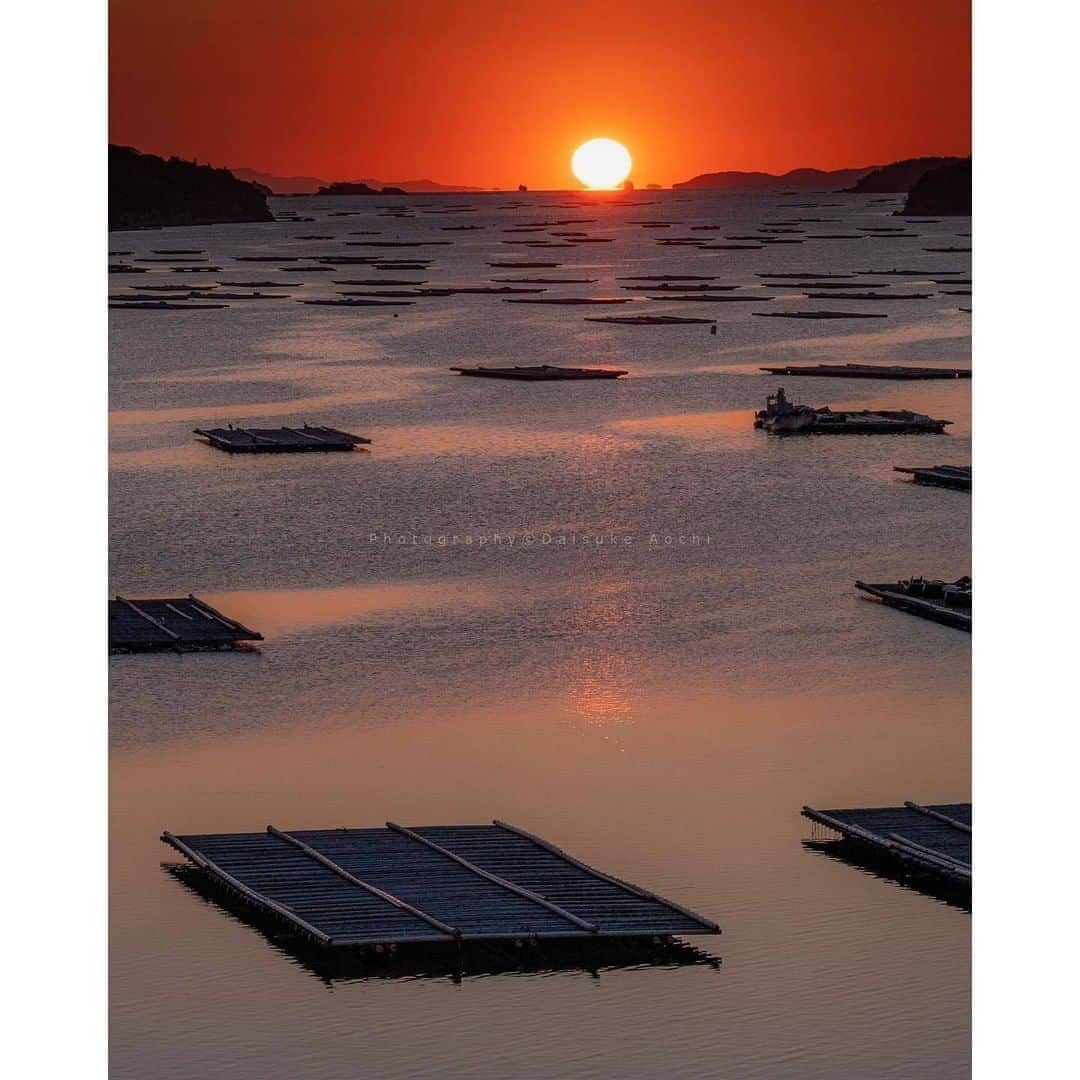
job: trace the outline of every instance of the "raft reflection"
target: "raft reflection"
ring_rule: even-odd
[[[538,941],[524,938],[519,942],[474,942],[445,945],[419,945],[384,948],[327,949],[315,946],[226,890],[205,872],[191,866],[162,863],[162,870],[194,895],[255,930],[277,951],[289,957],[295,964],[330,987],[335,983],[374,979],[419,978],[433,979],[446,978],[457,984],[467,977],[580,972],[598,978],[602,972],[645,967],[667,967],[710,966],[719,971],[722,960],[677,938],[661,937],[550,940]]]

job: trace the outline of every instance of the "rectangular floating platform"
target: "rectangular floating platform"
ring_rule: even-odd
[[[803,806],[802,815],[833,832],[838,833],[843,840],[867,849],[874,855],[956,885],[970,886],[972,878],[972,808],[970,803],[925,806],[909,801],[900,807],[817,810],[808,806]]]
[[[775,375],[877,379],[885,380],[971,379],[971,369],[853,364],[823,364],[816,365],[763,367],[759,370]]]
[[[582,863],[546,841],[512,825],[497,821],[490,825],[431,826],[408,828],[389,822],[385,828],[349,828],[287,832],[268,825],[266,832],[180,836],[164,831],[162,838],[218,883],[240,896],[264,915],[272,915],[320,946],[341,947],[504,940],[634,937],[720,933],[718,925],[672,902]]]
[[[638,316],[604,316],[584,317],[584,321],[622,325],[641,326],[698,325],[702,324],[716,325],[716,320],[704,318],[669,316],[656,316],[640,315]]]
[[[952,583],[918,578],[892,583],[868,583],[856,581],[856,588],[869,594],[888,606],[971,633],[972,625],[972,582],[968,576]]]
[[[616,379],[629,373],[625,370],[594,368],[575,368],[546,365],[536,366],[492,367],[481,366],[472,368],[452,367],[448,369],[464,376],[470,376],[528,381],[583,380],[590,379]]]
[[[173,303],[165,301],[145,301],[145,302],[122,300],[108,303],[109,310],[171,311],[223,309],[230,305],[222,303]]]
[[[262,641],[264,636],[227,617],[205,602],[190,594],[182,598],[146,599],[132,600],[118,595],[109,602],[109,652],[179,651],[194,651],[230,648],[243,641]]]
[[[886,318],[888,314],[882,313],[827,311],[798,311],[765,313],[761,312],[753,312],[752,314],[759,317],[774,318],[806,319],[813,320]]]
[[[894,471],[911,475],[915,484],[941,487],[970,492],[972,485],[972,465],[961,466],[939,465],[931,467],[904,467],[894,466]]]
[[[371,439],[323,426],[310,426],[305,424],[302,428],[247,429],[230,426],[226,428],[194,429],[195,434],[201,436],[209,445],[229,453],[282,453],[351,451],[361,444],[371,444]]]

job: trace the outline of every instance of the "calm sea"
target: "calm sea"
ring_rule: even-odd
[[[937,270],[970,270],[969,255],[923,249],[968,246],[969,218],[909,225],[913,237],[811,238],[897,224],[896,203],[820,192],[761,196],[636,192],[629,207],[552,194],[271,200],[311,221],[111,234],[112,250],[201,248],[222,274],[189,275],[197,281],[281,281],[280,300],[236,301],[223,311],[111,313],[111,591],[134,596],[198,593],[266,635],[257,653],[112,657],[112,1057],[116,1080],[351,1080],[358,1077],[609,1078],[706,1077],[817,1080],[958,1078],[969,1070],[969,914],[805,848],[802,807],[960,801],[969,797],[969,637],[859,599],[852,581],[969,572],[969,496],[904,484],[892,466],[970,462],[970,383],[776,379],[758,372],[762,363],[880,361],[968,365],[971,297],[941,294]],[[691,939],[705,962],[516,972],[327,977],[176,879],[158,833],[488,821],[513,821],[604,869],[667,895],[721,923],[723,936]],[[549,286],[546,295],[620,295],[617,274],[697,273],[778,297],[767,304],[637,302],[611,309],[515,305],[494,296],[431,298],[398,309],[306,307],[296,299],[333,296],[337,280],[384,278],[467,285],[520,276],[594,277],[596,284]],[[752,413],[781,382],[797,402],[912,408],[955,421],[943,436],[774,439],[752,429]],[[232,457],[195,442],[192,427],[327,423],[373,438],[370,454]],[[810,300],[763,286],[757,271],[857,271],[925,269],[925,277],[858,278],[893,292],[932,292],[931,298],[878,303]],[[529,384],[453,377],[451,364],[608,364],[631,371],[618,382]],[[799,217],[806,242],[712,253],[657,244],[668,236],[725,237]],[[293,262],[236,262],[241,255],[344,253],[432,260],[426,272],[339,265],[337,274],[305,271]],[[502,232],[524,222],[596,219],[562,226],[614,242],[545,250],[500,243],[545,236]],[[707,326],[625,327],[584,321],[627,310],[716,318],[716,335]],[[810,308],[888,312],[884,319],[821,322],[757,318],[752,311]],[[152,273],[110,279],[111,292],[190,279],[151,262]],[[367,250],[345,240],[451,240],[448,246]],[[562,264],[518,273],[486,264],[515,258]],[[386,217],[385,206],[404,204],[415,217]]]

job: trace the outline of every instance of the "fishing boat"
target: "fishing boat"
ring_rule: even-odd
[[[887,410],[833,411],[828,407],[817,408],[789,402],[782,387],[775,394],[767,397],[766,408],[755,413],[754,427],[775,434],[813,433],[818,434],[884,434],[941,433],[953,421],[934,419],[927,415],[905,410]]]
[[[625,370],[597,368],[577,368],[546,365],[532,366],[492,367],[479,366],[471,368],[461,367],[451,367],[450,371],[466,376],[470,376],[528,381],[576,380],[595,379],[616,379],[629,373]]]
[[[893,583],[868,583],[856,580],[855,587],[887,605],[971,633],[972,619],[972,580],[968,575],[952,583],[915,577]]]

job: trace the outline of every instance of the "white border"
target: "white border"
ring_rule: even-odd
[[[1075,271],[1080,252],[1075,194],[1076,8],[1065,3],[980,0],[975,4],[974,121],[975,218],[974,273],[975,430],[974,573],[979,589],[974,646],[974,805],[977,824],[974,933],[975,1074],[976,1078],[1053,1077],[1074,1069],[1076,876],[1071,831],[1077,816],[1072,797],[1080,770],[1072,676],[1077,664],[1072,599],[1078,524],[1075,507],[1077,428],[1069,415],[1078,395],[1080,280]]]
[[[1,787],[5,994],[3,1059],[9,1075],[94,1078],[106,1076],[107,795],[105,574],[107,444],[105,263],[107,6],[100,0],[56,1],[5,6],[0,84],[5,116],[3,183],[3,263],[10,268],[3,295],[2,422],[8,492],[5,538],[12,542],[5,563],[4,618],[0,623],[5,664],[4,781]],[[61,304],[49,284],[60,280]]]
[[[3,172],[5,260],[16,268],[5,293],[3,408],[10,491],[7,535],[19,544],[7,561],[3,641],[8,673],[4,808],[5,917],[9,997],[4,1055],[15,1075],[104,1076],[106,1015],[105,644],[104,608],[106,483],[104,254],[107,24],[104,0],[12,5],[5,13],[4,62],[0,66],[10,157]],[[981,1078],[1060,1075],[1073,1059],[1074,873],[1068,834],[1078,759],[1072,680],[1072,587],[1077,528],[1074,509],[1080,288],[1075,181],[1075,9],[1066,3],[977,0],[975,7],[975,399],[976,463],[974,570],[980,586],[975,652],[975,804],[979,830],[975,930],[975,1076]],[[66,284],[61,308],[47,292],[59,266]]]

